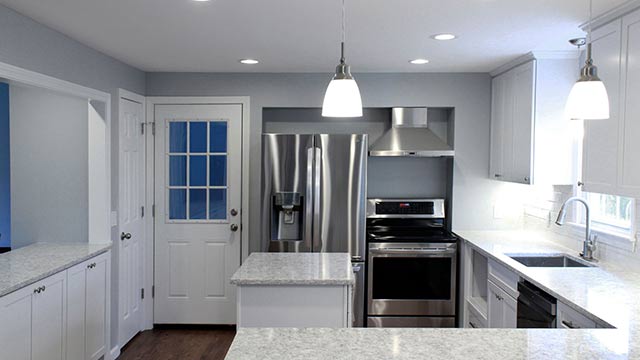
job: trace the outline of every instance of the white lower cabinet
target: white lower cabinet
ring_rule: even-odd
[[[99,359],[105,355],[108,336],[109,280],[110,254],[107,252],[13,292],[0,298],[0,359],[23,360],[70,360]]]
[[[557,328],[579,329],[580,328],[596,328],[596,322],[579,313],[562,302],[557,302]]]
[[[22,360],[31,358],[31,347],[32,311],[33,289],[30,287],[19,290],[0,298],[0,348],[5,359],[11,359]]]
[[[101,358],[106,352],[107,326],[108,285],[109,271],[109,254],[105,253],[79,264],[67,270],[68,284],[67,343],[67,360],[73,360],[88,359],[92,360]]]
[[[489,280],[488,283],[488,328],[517,328],[517,300],[508,293],[494,283],[493,281]]]

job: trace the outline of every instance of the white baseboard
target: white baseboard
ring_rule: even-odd
[[[121,346],[117,345],[116,346],[112,348],[108,355],[109,355],[109,359],[105,359],[108,360],[114,360],[118,358],[120,354],[120,347]]]

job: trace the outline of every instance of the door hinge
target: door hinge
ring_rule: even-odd
[[[144,136],[145,130],[145,123],[143,123],[145,122],[141,123],[141,134],[143,134]]]
[[[152,288],[152,298],[155,298],[155,285],[153,285]]]
[[[152,217],[155,217],[156,209],[156,207],[154,203],[152,206]]]
[[[144,299],[144,288],[142,288],[141,291],[141,299]]]
[[[143,218],[145,214],[145,207],[143,206],[141,206],[141,217]]]

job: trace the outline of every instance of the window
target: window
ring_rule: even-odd
[[[583,192],[583,196],[590,205],[592,223],[594,227],[606,230],[618,232],[629,232],[632,227],[633,210],[635,204],[634,199],[630,198],[605,194]]]
[[[219,221],[226,220],[227,198],[227,122],[223,120],[200,120],[170,120],[167,139],[169,151],[167,155],[168,175],[169,220]]]

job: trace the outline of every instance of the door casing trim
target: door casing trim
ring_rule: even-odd
[[[146,97],[146,124],[153,124],[156,105],[193,105],[238,104],[242,106],[241,143],[242,158],[241,175],[242,182],[241,191],[241,240],[240,263],[248,256],[249,244],[249,176],[250,169],[249,164],[250,134],[250,96],[202,96],[198,97],[168,96],[169,97]],[[154,216],[147,216],[145,222],[146,235],[144,241],[145,260],[144,265],[144,288],[151,289],[154,284]],[[154,153],[154,140],[152,131],[146,131],[146,193],[146,209],[152,209],[154,204],[154,178],[148,174],[154,174],[154,156],[148,156]],[[144,329],[153,329],[153,296],[144,296],[143,305]]]

